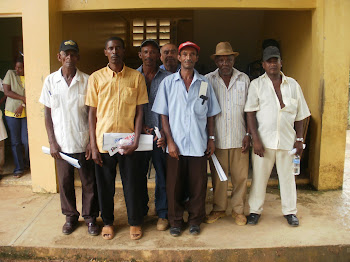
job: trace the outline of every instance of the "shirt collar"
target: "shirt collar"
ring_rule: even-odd
[[[123,67],[121,71],[117,73],[114,71],[109,67],[109,62],[106,67],[106,68],[108,75],[110,75],[112,79],[114,76],[115,75],[121,74],[122,77],[124,77],[126,69],[125,63],[124,65],[123,63]]]
[[[192,83],[193,83],[198,80],[203,81],[203,80],[200,75],[196,69],[194,69],[194,77],[192,81]],[[180,80],[182,79],[180,74],[181,70],[181,68],[178,72],[174,73],[175,75],[174,80]]]
[[[62,72],[62,67],[60,67],[60,68],[56,73],[54,76],[54,80],[56,83],[61,81],[63,77]],[[77,67],[76,69],[76,73],[74,77],[73,76],[73,80],[75,78],[76,81],[80,81],[81,77],[80,71]]]
[[[143,65],[140,66],[140,67],[135,70],[139,71],[142,75],[144,75],[143,70]],[[155,79],[159,73],[162,72],[161,67],[160,69],[159,65],[156,73],[154,77]]]
[[[243,73],[237,70],[238,69],[233,68],[233,72],[231,77],[231,81],[233,78],[239,78],[237,77]],[[219,74],[219,68],[217,68],[214,72],[214,76],[218,78],[221,78]]]
[[[281,77],[282,75],[282,79],[281,83],[285,82],[288,83],[288,79],[287,78],[281,70],[280,72]],[[268,74],[267,76],[266,72],[260,77],[264,78],[269,79]]]

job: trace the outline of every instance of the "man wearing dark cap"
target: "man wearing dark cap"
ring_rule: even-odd
[[[88,233],[95,236],[99,234],[99,229],[96,223],[96,218],[99,214],[95,179],[94,164],[91,158],[91,153],[89,139],[88,114],[88,108],[85,104],[85,98],[87,90],[88,76],[75,67],[79,59],[79,49],[77,43],[72,40],[66,40],[61,43],[58,55],[57,56],[62,65],[59,70],[49,75],[45,80],[40,99],[39,101],[45,106],[45,123],[50,145],[50,152],[52,156],[56,161],[57,174],[58,178],[62,212],[66,217],[66,222],[63,227],[62,232],[67,235],[72,233],[78,224],[79,213],[76,208],[76,201],[74,185],[74,167],[61,158],[59,153],[62,152],[74,158],[78,159],[81,167],[78,171],[82,184],[82,215],[88,227]]]
[[[104,225],[102,232],[102,237],[107,240],[111,240],[114,236],[115,232],[113,224],[114,222],[114,204],[116,169],[117,164],[119,165],[130,228],[130,238],[136,240],[142,237],[142,225],[144,216],[146,213],[145,206],[144,193],[147,186],[147,179],[143,172],[144,152],[134,151],[138,148],[140,135],[142,129],[143,113],[143,105],[148,103],[147,89],[144,78],[139,72],[126,66],[123,61],[125,54],[125,47],[123,39],[116,37],[110,37],[105,43],[104,53],[109,62],[107,66],[95,72],[89,77],[86,104],[90,107],[89,116],[89,125],[92,156],[95,163],[96,178],[101,214]],[[111,156],[103,148],[103,133],[134,133],[134,139],[130,145],[125,145],[120,148],[124,150],[124,154],[117,153]]]
[[[262,65],[265,71],[265,74],[252,81],[249,88],[247,101],[245,107],[247,114],[248,127],[251,133],[252,137],[254,152],[252,156],[253,174],[249,198],[250,214],[247,218],[247,224],[253,225],[257,224],[262,213],[266,192],[266,186],[274,164],[276,164],[279,180],[282,208],[282,212],[289,225],[294,226],[299,226],[299,221],[296,215],[297,210],[296,205],[297,201],[295,179],[293,172],[293,157],[287,153],[296,147],[296,154],[301,156],[303,149],[303,120],[311,115],[305,100],[300,86],[293,78],[285,76],[281,71],[282,64],[279,49],[273,45],[263,50],[263,60]]]
[[[157,42],[151,39],[148,39],[143,41],[140,47],[139,57],[143,63],[137,70],[145,77],[149,99],[149,103],[144,105],[144,116],[143,133],[155,136],[154,137],[153,151],[146,153],[144,172],[146,176],[148,172],[150,159],[151,159],[156,172],[155,201],[155,206],[158,217],[157,228],[158,230],[163,231],[167,229],[169,225],[168,220],[168,212],[166,192],[166,156],[163,151],[162,146],[165,140],[164,133],[162,129],[160,115],[151,111],[158,89],[160,83],[166,76],[171,75],[167,71],[160,69],[157,63],[160,57],[159,46]],[[155,133],[156,126],[160,131],[163,136],[159,139]]]
[[[248,76],[234,68],[235,59],[240,53],[233,51],[229,42],[219,42],[216,47],[216,53],[211,56],[218,68],[213,72],[206,75],[213,88],[221,108],[221,112],[215,118],[215,129],[216,139],[215,143],[216,149],[215,154],[227,177],[230,173],[233,187],[232,194],[232,215],[237,225],[246,225],[246,219],[244,212],[248,176],[249,158],[250,135],[246,127],[244,108],[250,82]],[[210,161],[210,167],[212,176],[213,190],[213,209],[206,218],[206,223],[212,223],[225,216],[228,203],[227,199],[228,181],[221,181],[211,160]]]
[[[167,177],[168,215],[170,226],[170,235],[179,237],[183,223],[184,202],[183,201],[185,192],[190,197],[187,203],[189,230],[190,234],[195,235],[200,234],[200,226],[205,216],[205,202],[207,183],[207,158],[211,156],[214,152],[215,148],[214,139],[214,116],[220,112],[220,107],[211,86],[206,79],[194,69],[195,64],[198,60],[200,47],[194,43],[188,41],[180,45],[178,59],[181,64],[181,70],[167,77],[161,82],[152,110],[161,115],[163,128],[167,141]]]

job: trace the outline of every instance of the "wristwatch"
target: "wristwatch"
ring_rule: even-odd
[[[302,142],[303,144],[304,140],[303,138],[302,138],[296,138],[296,142]]]
[[[247,132],[245,135],[246,136],[250,136],[248,137],[252,138],[251,134]]]
[[[215,140],[215,136],[209,136],[209,139],[213,140],[214,142]]]

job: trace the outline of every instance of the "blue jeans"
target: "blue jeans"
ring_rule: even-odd
[[[8,126],[10,135],[11,145],[13,156],[15,166],[14,173],[22,173],[24,170],[24,168],[29,168],[29,152],[28,141],[27,122],[27,118],[17,118],[5,116],[6,121]],[[22,145],[23,145],[25,155],[23,159],[23,150]]]
[[[157,214],[159,218],[167,218],[168,214],[167,196],[166,191],[166,154],[162,150],[162,148],[158,148],[156,142],[154,142],[153,147],[153,151],[147,152],[146,163],[147,169],[148,171],[149,161],[152,157],[152,162],[156,172],[155,181],[155,206]]]

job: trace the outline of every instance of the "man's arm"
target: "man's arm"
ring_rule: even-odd
[[[169,155],[172,157],[177,159],[178,161],[179,159],[179,150],[177,146],[172,137],[171,131],[170,129],[169,120],[168,116],[164,115],[161,115],[161,118],[163,130],[165,134],[168,146]]]
[[[245,135],[242,141],[242,153],[246,153],[248,152],[250,147],[251,137],[250,135]],[[247,134],[251,134],[247,121],[247,113],[244,113],[244,118],[246,125],[247,129],[246,127],[246,132]]]
[[[251,133],[253,142],[254,153],[260,156],[260,157],[264,157],[264,151],[265,151],[261,141],[259,135],[257,131],[256,120],[256,112],[247,112],[247,119],[248,129]]]
[[[51,108],[45,106],[44,110],[45,118],[45,124],[49,142],[50,146],[50,153],[53,158],[57,159],[61,159],[61,157],[59,153],[61,149],[56,140],[53,128],[53,124],[51,114]]]
[[[299,121],[295,121],[294,123],[294,125],[296,132],[296,137],[299,138],[303,138],[303,120]],[[303,142],[299,141],[296,141],[294,144],[294,148],[296,148],[296,154],[300,156],[302,155],[303,151]]]
[[[214,136],[214,120],[215,116],[212,116],[207,118],[207,128],[208,136]],[[213,139],[208,139],[207,145],[207,149],[205,153],[207,154],[208,158],[214,153],[215,149],[215,144]]]
[[[97,147],[96,138],[96,124],[97,120],[96,116],[97,108],[95,107],[90,107],[89,112],[89,118],[88,116],[89,123],[89,127],[90,143],[92,158],[96,164],[97,164],[102,167],[103,163],[100,153]]]
[[[131,145],[123,146],[120,148],[124,150],[124,154],[129,155],[127,154],[131,154],[138,148],[140,135],[141,133],[143,122],[143,105],[138,105],[136,106],[135,125],[135,136],[134,141]]]

